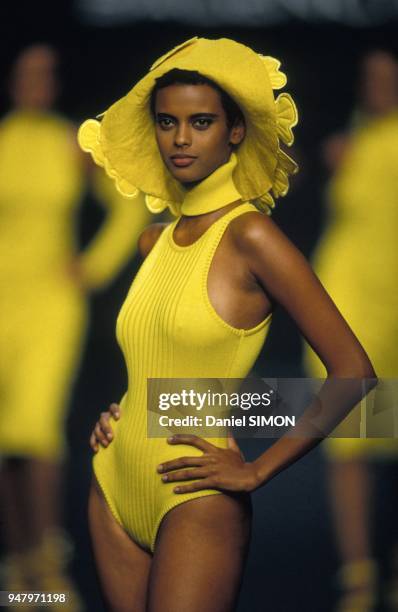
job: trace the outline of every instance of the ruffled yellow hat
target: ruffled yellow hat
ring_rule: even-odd
[[[117,188],[122,195],[133,198],[141,191],[146,194],[146,203],[151,212],[161,212],[167,207],[178,217],[185,192],[184,188],[169,172],[160,155],[156,140],[154,122],[150,112],[149,100],[156,79],[172,69],[195,70],[214,81],[230,95],[240,107],[246,121],[246,136],[236,151],[238,162],[234,171],[233,180],[243,201],[252,201],[261,210],[269,213],[274,206],[274,198],[285,195],[289,187],[288,176],[295,173],[299,167],[280,147],[280,140],[289,147],[294,141],[292,130],[298,121],[297,109],[289,93],[282,93],[275,99],[273,90],[284,88],[287,78],[279,69],[281,63],[275,58],[258,54],[248,47],[235,41],[225,38],[214,40],[195,37],[176,47],[155,61],[148,73],[133,87],[129,93],[111,106],[102,116],[101,122],[91,119],[84,122],[79,129],[78,138],[81,148],[90,153],[97,164],[104,167],[107,173],[115,182]]]

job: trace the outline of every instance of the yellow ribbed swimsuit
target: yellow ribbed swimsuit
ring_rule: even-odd
[[[91,287],[102,287],[111,280],[122,263],[134,254],[137,235],[148,222],[150,216],[142,201],[134,204],[118,195],[110,180],[97,177],[96,186],[102,200],[110,209],[110,214],[84,253],[77,253],[75,217],[85,184],[84,168],[74,141],[74,130],[70,123],[55,113],[18,110],[10,113],[0,122],[0,279],[1,289],[0,312],[0,454],[59,459],[65,452],[64,429],[65,411],[74,375],[79,364],[88,322],[88,306],[86,296],[66,271],[73,257],[78,257],[85,281]]]
[[[168,444],[165,438],[147,438],[146,378],[242,378],[247,375],[260,351],[269,329],[270,315],[256,326],[247,330],[235,328],[227,323],[219,316],[210,302],[207,290],[207,276],[216,249],[231,220],[245,213],[258,210],[250,203],[242,203],[215,221],[199,239],[189,246],[178,246],[172,237],[179,218],[165,228],[137,274],[119,314],[116,327],[117,338],[124,354],[128,373],[128,389],[121,402],[122,418],[113,424],[115,430],[114,442],[107,448],[101,448],[94,458],[93,465],[95,473],[115,518],[140,546],[153,551],[158,528],[165,514],[175,506],[198,497],[221,493],[215,490],[206,490],[185,494],[175,494],[172,490],[176,483],[163,483],[155,469],[162,462],[185,455],[202,455],[201,451],[191,446]],[[228,444],[225,438],[211,439],[212,444],[225,448]]]

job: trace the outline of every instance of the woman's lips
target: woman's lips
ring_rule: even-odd
[[[178,167],[185,167],[189,166],[194,162],[196,158],[192,157],[171,157],[172,164]]]

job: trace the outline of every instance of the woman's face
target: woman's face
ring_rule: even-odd
[[[16,107],[27,110],[45,111],[51,108],[55,101],[59,87],[56,74],[57,58],[55,51],[50,47],[46,45],[36,44],[23,50],[17,59],[13,68],[10,85],[10,93]]]
[[[233,144],[239,144],[244,136],[244,125],[239,125],[229,128],[227,124],[226,115],[222,105],[219,93],[207,84],[194,85],[174,84],[159,90],[156,95],[155,112],[156,136],[160,153],[165,164],[173,176],[183,184],[194,183],[203,179],[209,175],[220,166],[227,162],[230,156]]]

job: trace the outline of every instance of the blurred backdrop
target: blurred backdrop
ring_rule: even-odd
[[[96,116],[133,86],[155,59],[174,46],[194,36],[234,38],[261,53],[280,58],[288,77],[288,91],[294,95],[300,114],[293,155],[300,162],[301,172],[294,180],[288,196],[277,203],[273,218],[307,257],[311,258],[328,223],[326,188],[337,167],[330,162],[330,137],[353,130],[353,116],[363,103],[364,58],[374,51],[385,53],[396,62],[398,49],[397,34],[398,0],[252,0],[245,2],[221,0],[84,0],[37,3],[4,1],[0,23],[1,71],[0,112],[4,121],[13,106],[10,84],[15,83],[15,61],[28,46],[39,44],[52,49],[56,57],[57,91],[51,109],[68,121],[72,141],[75,128],[84,118]],[[397,538],[396,454],[365,468],[372,471],[373,496],[364,498],[372,518],[369,522],[370,548],[360,554],[377,559],[379,579],[373,607],[338,608],[341,594],[336,576],[344,555],[334,535],[332,506],[329,501],[327,467],[322,448],[318,448],[254,495],[255,517],[253,542],[238,612],[305,612],[398,610],[387,587],[394,582],[398,599],[397,574],[393,572],[392,551]],[[84,168],[74,195],[73,212],[64,231],[73,232],[76,252],[94,251],[94,262],[105,266],[102,279],[90,278],[90,264],[77,280],[83,283],[85,323],[81,325],[78,346],[62,398],[69,415],[65,424],[69,450],[64,457],[66,490],[63,520],[74,549],[69,572],[82,601],[75,609],[102,610],[94,571],[86,525],[86,500],[90,475],[89,433],[100,412],[122,397],[126,383],[124,363],[115,338],[115,319],[137,268],[134,238],[150,218],[130,209],[118,224],[114,211],[119,205],[91,168]],[[300,335],[281,308],[275,314],[269,337],[255,368],[257,376],[305,376]],[[7,189],[0,183],[0,237],[24,243],[26,234],[11,234],[8,224]],[[10,404],[7,399],[8,361],[0,373],[0,428],[7,421]],[[248,460],[264,450],[264,441],[241,442]],[[121,234],[124,241],[109,270],[105,265]],[[3,515],[2,551],[7,550],[7,508]],[[10,278],[5,274],[0,279],[2,296],[9,296]],[[20,183],[28,180],[26,156],[18,168]],[[398,171],[398,153],[392,147],[389,167]],[[37,218],[32,207],[33,222],[25,223],[23,231],[28,233]],[[4,159],[0,130],[0,166]],[[398,96],[387,111],[398,109]],[[0,167],[0,182],[8,182]],[[28,370],[25,384],[28,392],[30,378]],[[108,223],[108,237],[101,236]],[[397,271],[397,259],[389,263]],[[15,309],[24,297],[20,292]],[[8,454],[3,447],[3,465]]]

